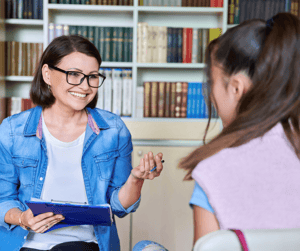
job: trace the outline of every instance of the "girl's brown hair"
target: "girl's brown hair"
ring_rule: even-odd
[[[56,38],[51,42],[43,53],[36,71],[32,84],[30,92],[30,97],[34,104],[42,106],[42,108],[47,108],[52,106],[55,102],[55,98],[52,93],[48,88],[47,84],[44,82],[42,74],[42,68],[44,64],[56,66],[64,57],[74,52],[79,52],[92,57],[96,58],[99,64],[99,69],[102,61],[101,57],[97,49],[90,41],[83,37],[76,35],[71,35],[69,36],[61,36]],[[98,96],[98,92],[93,100],[86,107],[94,108],[96,107]]]
[[[198,148],[180,161],[179,167],[188,170],[184,180],[191,180],[191,173],[198,163],[207,158],[215,154],[225,148],[235,147],[246,143],[255,138],[262,136],[279,122],[282,124],[286,135],[293,147],[299,159],[300,157],[300,129],[299,124],[300,104],[300,23],[297,17],[288,13],[279,13],[266,23],[264,20],[250,20],[230,29],[220,37],[209,44],[206,52],[207,74],[208,80],[207,84],[209,115],[209,119],[204,138],[204,145]],[[232,123],[222,130],[222,132],[211,141],[205,145],[205,139],[209,126],[211,118],[211,85],[214,84],[210,82],[212,61],[215,61],[221,65],[225,74],[230,76],[241,71],[245,71],[252,80],[253,86],[241,99],[237,108],[237,115],[235,119]]]

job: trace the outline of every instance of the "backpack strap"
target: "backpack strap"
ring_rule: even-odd
[[[249,251],[249,249],[244,235],[242,231],[241,230],[233,229],[229,229],[232,231],[236,234],[239,240],[242,247],[243,251]]]

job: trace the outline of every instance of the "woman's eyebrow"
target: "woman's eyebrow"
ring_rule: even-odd
[[[77,70],[81,72],[84,72],[80,69],[76,68],[70,68],[67,70]],[[100,73],[96,70],[92,71],[88,74],[93,73]]]

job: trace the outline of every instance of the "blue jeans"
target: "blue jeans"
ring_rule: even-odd
[[[161,245],[155,242],[147,240],[146,240],[138,242],[138,243],[134,246],[132,251],[169,251]]]

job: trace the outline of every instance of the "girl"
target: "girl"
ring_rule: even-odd
[[[300,107],[300,23],[298,18],[288,13],[280,13],[266,22],[262,20],[250,20],[229,30],[223,35],[209,44],[206,55],[209,99],[208,108],[213,103],[225,127],[215,139],[194,151],[180,162],[179,167],[188,171],[185,180],[195,180],[195,189],[190,202],[193,209],[194,219],[194,244],[201,236],[220,229],[261,229],[300,228],[300,216],[298,212],[300,205],[299,195],[300,191],[299,181],[300,177],[300,129],[299,125]],[[144,243],[137,243],[140,249],[151,245],[158,247],[143,250],[166,250],[154,244]]]

